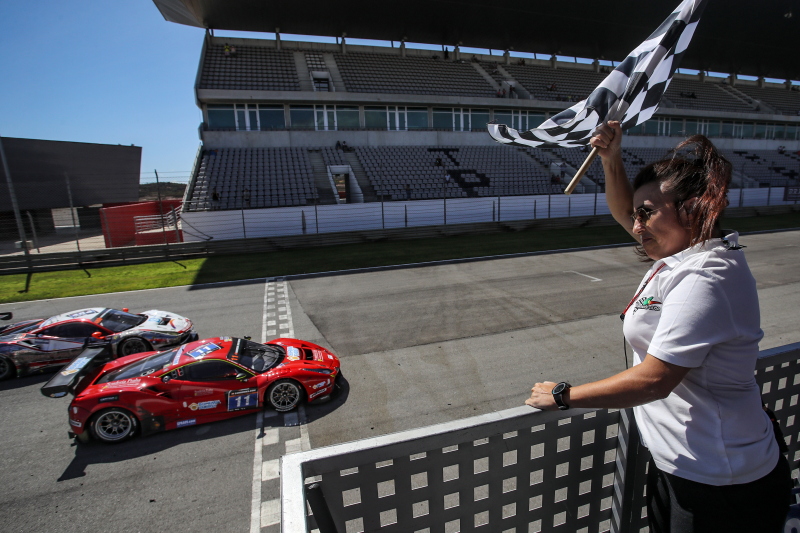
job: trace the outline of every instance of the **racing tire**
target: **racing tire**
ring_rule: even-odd
[[[12,378],[16,373],[16,369],[12,361],[6,357],[0,356],[0,381],[6,380]]]
[[[117,350],[120,357],[144,352],[151,351],[151,348],[145,340],[139,337],[132,337],[121,342]]]
[[[276,412],[287,412],[296,408],[301,402],[304,396],[304,390],[301,384],[291,379],[283,379],[275,382],[268,388],[265,397],[265,403],[268,403]]]
[[[130,438],[135,434],[138,427],[138,421],[134,415],[125,409],[117,408],[110,408],[100,412],[93,417],[90,423],[90,430],[93,437],[102,442],[109,444],[119,443]]]

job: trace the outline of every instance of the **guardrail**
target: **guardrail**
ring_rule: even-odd
[[[23,254],[19,252],[0,256],[0,274],[27,273],[187,259],[217,254],[254,253],[296,248],[372,242],[381,240],[427,238],[466,234],[491,233],[536,228],[541,230],[608,225],[615,224],[611,215],[594,214],[594,195],[584,195],[590,201],[578,209],[563,208],[557,213],[551,207],[551,214],[560,216],[551,218],[524,218],[512,201],[504,200],[502,216],[492,217],[490,211],[486,221],[467,223],[455,216],[457,211],[450,212],[445,224],[436,224],[435,217],[425,226],[406,226],[402,204],[381,212],[381,205],[356,204],[352,210],[337,210],[335,206],[326,206],[317,213],[312,207],[308,209],[309,215],[305,219],[301,208],[280,208],[269,210],[254,210],[211,212],[211,217],[202,224],[192,220],[194,214],[182,212],[179,226],[183,239],[187,242],[107,248],[83,246],[79,250]],[[767,207],[751,206],[727,208],[726,218],[767,215],[794,212],[800,209],[798,205],[775,205]],[[262,211],[272,216],[273,224],[263,220],[257,224],[245,225]],[[363,210],[378,207],[375,221],[365,216]],[[328,209],[337,216],[328,217]]]
[[[368,532],[401,533],[423,530],[434,532],[510,531],[635,533],[647,527],[645,500],[645,471],[650,452],[641,446],[631,410],[599,410],[577,409],[564,412],[541,412],[525,406],[457,421],[283,456],[281,463],[282,532],[307,533],[317,528],[320,533]],[[762,352],[755,369],[764,402],[776,413],[785,436],[793,476],[798,476],[797,399],[800,394],[800,342]]]
[[[164,228],[173,230],[179,227],[181,216],[181,208],[174,208],[166,213],[157,215],[134,216],[134,223],[135,233],[141,233]]]

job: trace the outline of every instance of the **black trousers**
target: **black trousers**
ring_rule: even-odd
[[[770,473],[758,480],[744,484],[721,486],[714,486],[692,481],[660,471],[651,459],[648,470],[647,485],[647,510],[651,533],[779,533],[783,531],[783,527],[791,502],[791,489],[790,466],[782,454],[777,465]]]

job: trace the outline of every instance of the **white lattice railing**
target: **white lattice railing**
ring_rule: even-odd
[[[645,500],[645,469],[649,455],[639,442],[631,411],[575,409],[563,412],[540,412],[524,406],[496,413],[284,456],[281,464],[282,531],[286,533],[328,532],[351,533],[379,531],[386,533],[408,533],[427,529],[430,533],[488,531],[594,533],[610,531],[622,533],[647,531]],[[755,375],[762,388],[763,399],[779,418],[789,450],[788,457],[795,477],[800,459],[796,421],[800,391],[800,343],[762,352]]]
[[[141,233],[159,229],[174,230],[180,222],[181,214],[181,208],[177,207],[162,215],[152,215],[134,216],[135,233]]]

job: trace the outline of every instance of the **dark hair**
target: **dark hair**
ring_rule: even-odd
[[[674,194],[677,203],[681,204],[691,198],[697,198],[691,212],[695,214],[690,224],[691,237],[690,246],[712,238],[719,227],[719,221],[724,210],[728,204],[727,193],[731,178],[732,164],[720,154],[710,140],[701,135],[694,135],[681,143],[664,158],[645,167],[638,173],[633,183],[634,191],[651,182],[659,182],[662,192]],[[679,152],[687,148],[685,154]]]

